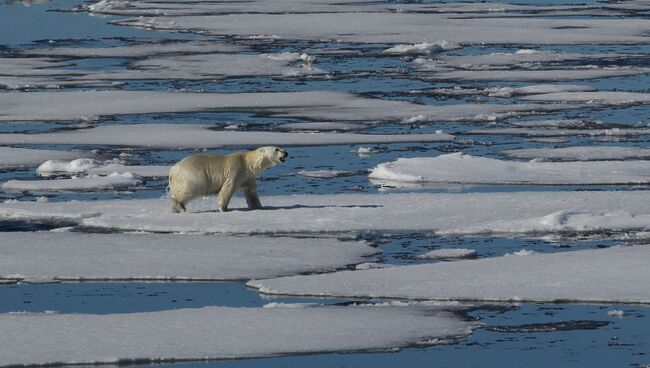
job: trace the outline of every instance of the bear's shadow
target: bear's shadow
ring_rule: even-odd
[[[286,210],[307,208],[310,209],[337,208],[380,208],[384,205],[307,205],[295,204],[297,205],[283,206],[264,206],[261,211]],[[228,212],[242,212],[259,211],[261,210],[254,210],[244,207],[238,208],[229,209]],[[215,210],[203,210],[195,211],[192,213],[216,213],[219,211]]]

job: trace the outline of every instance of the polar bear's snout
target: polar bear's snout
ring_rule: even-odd
[[[285,151],[281,149],[279,149],[279,159],[281,162],[285,162],[286,158],[289,155],[288,152]]]

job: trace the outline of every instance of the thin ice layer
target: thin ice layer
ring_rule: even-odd
[[[610,160],[647,159],[650,157],[650,148],[614,146],[572,146],[574,147],[552,148],[524,149],[508,150],[501,152],[504,156],[526,159],[537,159],[566,161],[587,161]]]
[[[3,233],[0,251],[4,256],[0,260],[0,279],[77,280],[245,280],[253,278],[264,278],[315,272],[329,271],[368,261],[377,250],[360,242],[331,239],[302,239],[282,237],[261,237],[213,235],[143,234],[92,234],[45,232]]]
[[[69,92],[44,92],[0,94],[0,121],[29,121],[42,120],[73,121],[93,119],[103,116],[210,111],[235,111],[265,113],[285,117],[296,117],[323,120],[428,122],[433,121],[491,121],[520,114],[545,112],[580,107],[575,105],[523,104],[466,104],[435,106],[414,104],[409,102],[368,98],[348,93],[315,91],[307,92],[220,93],[197,93],[133,91],[73,91]]]
[[[307,233],[385,231],[432,231],[442,234],[524,233],[575,232],[594,232],[650,229],[650,204],[647,191],[601,191],[565,192],[546,191],[542,192],[488,193],[411,193],[260,196],[264,210],[248,211],[243,198],[235,198],[231,203],[231,211],[218,214],[214,196],[189,203],[187,214],[170,214],[168,199],[93,201],[90,207],[87,202],[13,202],[0,204],[0,219],[5,221],[56,224],[63,222],[74,223],[95,228],[161,232],[236,233],[246,234],[265,233]]]
[[[647,266],[647,260],[650,255],[650,247],[646,246],[627,247],[546,254],[534,254],[523,257],[501,257],[445,263],[403,266],[363,271],[347,271],[319,276],[303,276],[251,281],[248,285],[257,288],[263,293],[273,294],[334,296],[347,297],[378,297],[443,300],[510,301],[559,302],[593,302],[650,303],[650,270]]]
[[[0,330],[21,332],[0,334],[0,366],[119,363],[123,364],[243,358],[342,351],[347,352],[406,347],[420,342],[466,335],[479,325],[474,322],[466,322],[448,313],[428,311],[416,308],[382,307],[351,307],[259,308],[235,308],[213,307],[142,313],[99,315],[79,314],[0,314]]]
[[[416,142],[436,142],[453,141],[453,136],[444,133],[436,134],[391,134],[385,135],[342,133],[301,133],[285,132],[221,131],[211,130],[208,126],[187,124],[133,124],[129,125],[114,125],[100,126],[91,129],[35,134],[0,134],[0,142],[7,144],[86,145],[104,145],[128,147],[140,147],[148,149],[164,149],[213,148],[239,146],[262,146],[266,145],[291,146],[340,145],[352,144]]]
[[[68,179],[36,180],[9,180],[1,185],[2,190],[9,192],[65,192],[88,191],[96,191],[126,189],[134,187],[142,183],[142,179],[132,173],[128,172],[119,173],[115,172],[105,176],[91,175],[83,177],[75,177]]]
[[[0,147],[0,169],[4,170],[37,166],[48,159],[61,160],[75,158],[85,154],[81,152],[72,152],[48,150],[31,149],[7,147]]]
[[[641,184],[650,183],[650,161],[634,161],[616,162],[608,161],[586,162],[542,162],[534,161],[526,162],[502,160],[462,154],[461,152],[431,157],[401,158],[394,161],[378,164],[368,176],[375,182],[389,181],[397,185],[401,182],[410,183],[451,183],[474,184],[532,184],[555,185],[589,185],[612,184]]]
[[[203,30],[210,34],[246,37],[265,35],[275,38],[310,40],[337,40],[346,42],[402,44],[422,42],[436,42],[442,40],[462,45],[505,44],[547,45],[553,44],[637,44],[649,43],[644,34],[650,27],[650,21],[636,18],[622,19],[576,18],[508,18],[500,17],[471,19],[472,26],[468,27],[467,19],[455,19],[443,14],[430,14],[398,12],[394,13],[366,11],[362,12],[328,13],[238,14],[200,16],[142,17],[116,21],[120,24],[164,30]],[[572,31],[568,33],[566,27],[571,27]]]

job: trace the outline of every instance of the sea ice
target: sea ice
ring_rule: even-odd
[[[391,134],[385,135],[342,133],[293,133],[289,132],[219,131],[209,129],[207,125],[177,124],[129,124],[99,126],[90,129],[34,134],[0,134],[0,143],[4,144],[89,145],[106,145],[126,147],[140,147],[148,149],[163,149],[214,148],[238,146],[258,146],[267,145],[290,146],[336,145],[379,143],[421,142],[440,142],[451,141],[455,138],[448,134]]]
[[[647,159],[650,157],[650,148],[629,147],[607,146],[575,146],[573,147],[551,148],[506,150],[501,153],[505,156],[524,159],[537,159],[566,161],[587,161],[610,160]]]
[[[349,171],[337,170],[314,170],[310,171],[304,170],[300,170],[297,174],[301,176],[312,178],[327,179],[339,177],[344,176],[349,176],[355,174]]]
[[[557,185],[565,184],[582,185],[609,184],[637,184],[650,183],[650,161],[637,161],[615,162],[606,161],[592,162],[542,162],[532,161],[528,162],[510,161],[467,155],[460,153],[454,153],[431,157],[400,158],[395,161],[380,164],[375,167],[369,175],[373,182],[389,181],[394,184],[399,182],[420,183],[502,184],[534,184]]]
[[[32,149],[5,147],[0,147],[0,170],[6,170],[36,166],[49,159],[63,160],[78,157],[85,154],[81,152],[74,152]]]
[[[416,256],[416,258],[425,259],[436,259],[449,260],[456,259],[471,258],[476,257],[477,251],[472,249],[458,248],[444,248],[430,251],[420,255]]]
[[[83,177],[75,177],[68,179],[36,180],[9,180],[1,185],[2,190],[9,192],[64,192],[110,190],[127,189],[142,184],[142,179],[130,172],[123,173],[112,173],[105,176],[91,175]]]
[[[45,203],[14,201],[0,204],[0,220],[6,221],[54,224],[65,223],[104,229],[134,231],[202,233],[237,233],[246,234],[269,233],[301,233],[391,231],[432,231],[438,234],[513,234],[530,233],[628,231],[650,230],[650,204],[647,200],[648,191],[545,191],[541,192],[453,193],[407,193],[262,196],[263,211],[248,211],[243,198],[233,198],[232,211],[217,214],[214,196],[190,202],[189,213],[181,215],[169,213],[169,202],[166,198],[158,199],[96,201],[78,201]]]
[[[408,55],[412,55],[431,54],[431,53],[457,49],[461,47],[460,46],[443,40],[438,42],[430,43],[406,44],[398,45],[384,50],[383,53],[389,54]]]
[[[68,173],[86,173],[92,175],[101,175],[105,176],[114,173],[124,174],[128,172],[141,177],[166,177],[171,166],[159,165],[125,165],[121,163],[110,160],[103,162],[86,158],[72,160],[74,161],[49,160],[40,165],[37,169],[37,173],[42,176],[50,176],[55,174]]]
[[[465,321],[449,313],[413,307],[365,306],[335,307],[272,308],[240,308],[208,307],[197,309],[181,309],[165,311],[106,315],[42,313],[20,313],[0,314],[0,330],[18,332],[0,334],[0,367],[31,365],[56,365],[154,363],[261,357],[295,354],[362,351],[401,348],[436,339],[446,339],[468,335],[479,323]]]
[[[561,102],[584,103],[606,105],[621,105],[645,103],[650,103],[650,93],[629,92],[617,91],[601,91],[597,92],[569,92],[549,93],[522,97],[527,100],[542,102]]]
[[[0,260],[0,278],[19,280],[26,278],[66,281],[101,280],[247,280],[253,278],[265,278],[313,272],[329,271],[364,262],[372,261],[377,250],[361,242],[330,239],[304,239],[280,237],[262,237],[214,235],[140,234],[85,234],[70,232],[18,232],[14,233],[3,233],[0,251],[4,255]]]
[[[472,19],[472,27],[467,27],[467,19],[449,17],[444,14],[393,12],[373,12],[368,10],[364,11],[339,13],[301,13],[289,12],[270,14],[243,14],[140,17],[116,21],[117,24],[143,27],[152,29],[185,31],[190,30],[200,30],[213,35],[225,35],[243,37],[262,35],[273,35],[282,39],[319,41],[326,40],[335,40],[343,42],[398,44],[411,44],[421,42],[435,42],[442,39],[452,43],[464,45],[498,44],[502,45],[599,44],[643,44],[648,42],[644,34],[650,27],[650,22],[644,19],[632,18],[621,19],[575,18],[497,17]],[[574,28],[573,32],[567,32],[566,27]]]
[[[626,247],[545,254],[535,254],[519,257],[501,257],[453,262],[403,266],[361,271],[344,271],[326,275],[302,276],[250,281],[248,285],[268,294],[416,299],[447,300],[564,302],[614,303],[650,303],[650,284],[646,282],[650,274],[646,261],[650,255],[650,247],[643,246]]]
[[[215,93],[163,92],[135,91],[72,91],[62,92],[0,93],[0,121],[77,121],[86,117],[94,117],[137,114],[170,113],[207,111],[235,111],[265,113],[281,117],[304,118],[319,120],[338,120],[367,122],[396,121],[414,122],[414,117],[421,123],[433,121],[492,121],[521,114],[542,113],[570,108],[580,108],[575,104],[488,104],[422,105],[401,101],[367,98],[349,93],[316,91],[306,92]]]

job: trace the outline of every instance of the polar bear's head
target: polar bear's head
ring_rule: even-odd
[[[253,167],[253,171],[258,172],[264,169],[277,164],[285,161],[286,157],[288,157],[288,153],[282,149],[278,147],[272,146],[264,146],[249,152],[252,157]]]

